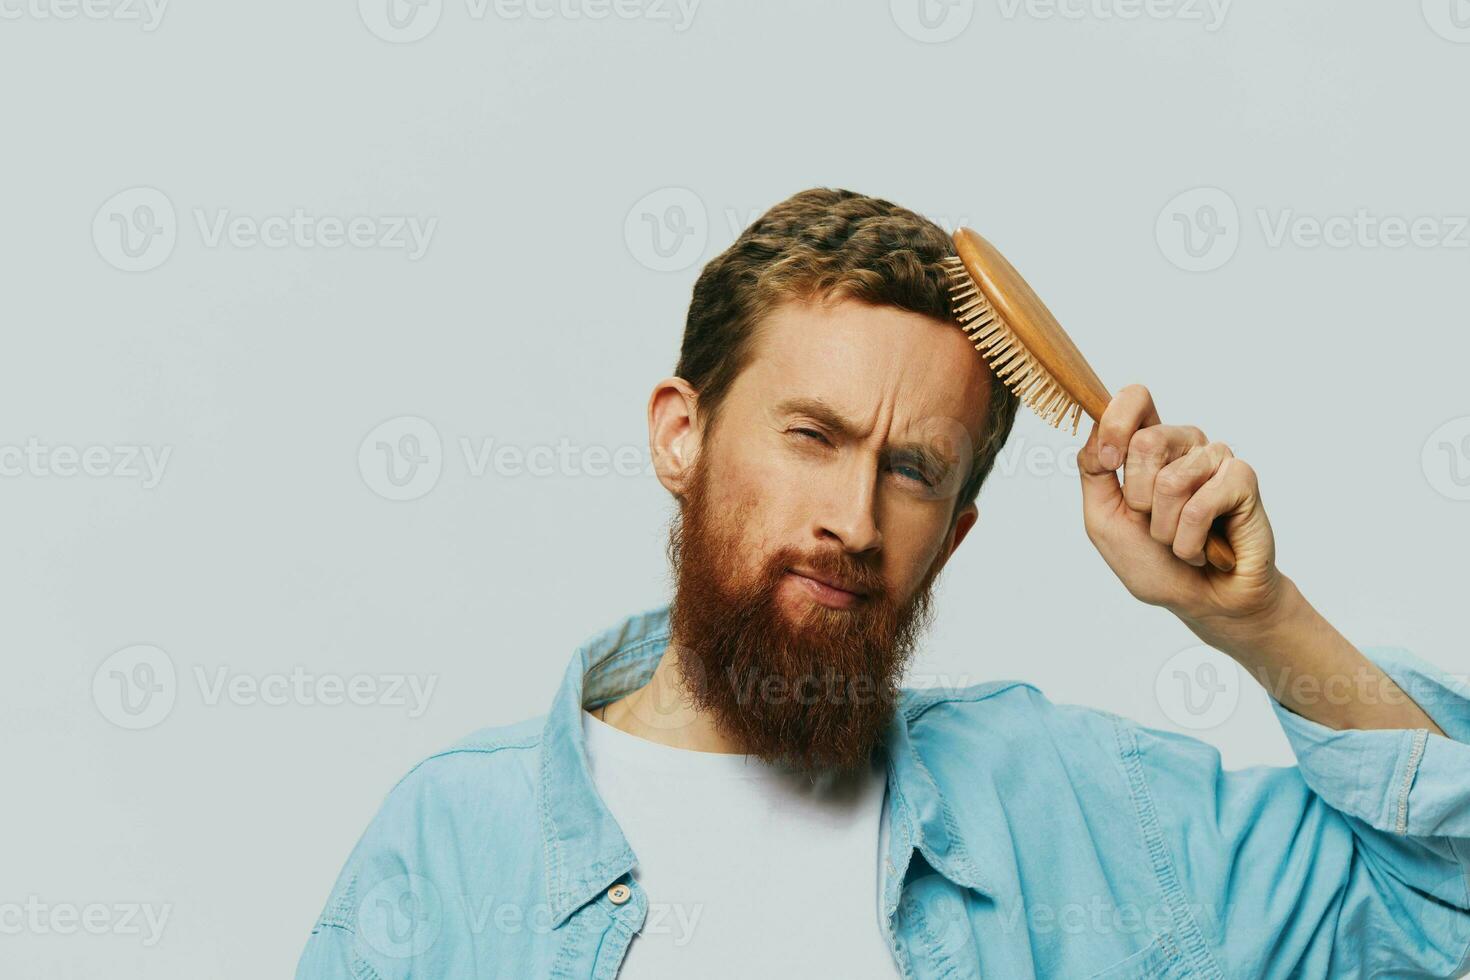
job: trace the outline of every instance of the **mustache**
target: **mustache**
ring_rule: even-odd
[[[844,553],[828,549],[810,552],[789,546],[777,550],[766,562],[766,576],[769,584],[774,585],[789,570],[800,569],[802,573],[863,596],[864,600],[885,602],[890,598],[887,584],[879,571],[871,565],[849,557]]]

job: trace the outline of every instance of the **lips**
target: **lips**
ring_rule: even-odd
[[[794,573],[813,580],[834,589],[840,590],[860,597],[866,595],[866,591],[854,583],[835,577],[820,574],[801,568],[793,568],[789,570]]]

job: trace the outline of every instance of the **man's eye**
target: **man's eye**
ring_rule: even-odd
[[[923,472],[915,467],[907,465],[899,465],[894,468],[894,472],[918,482],[927,487],[931,485],[931,482]]]
[[[794,433],[826,443],[827,441],[823,434],[815,430],[808,428],[797,428],[792,430]]]

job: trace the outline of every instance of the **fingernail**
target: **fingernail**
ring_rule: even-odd
[[[1110,470],[1115,470],[1119,464],[1119,455],[1117,449],[1111,445],[1105,445],[1100,449],[1099,456],[1101,464],[1106,468]]]

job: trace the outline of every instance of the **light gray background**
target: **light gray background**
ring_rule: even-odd
[[[645,403],[654,382],[671,371],[696,271],[767,206],[806,186],[833,185],[891,198],[942,222],[971,224],[1001,246],[1047,299],[1109,386],[1148,384],[1166,421],[1197,424],[1256,466],[1286,573],[1356,643],[1397,643],[1457,673],[1465,671],[1463,551],[1470,520],[1470,411],[1463,287],[1470,259],[1463,114],[1470,50],[1450,3],[1238,2],[1219,21],[1203,2],[1159,2],[1130,19],[1128,0],[1055,6],[957,0],[926,30],[912,0],[870,3],[703,0],[691,18],[648,0],[594,21],[584,6],[424,7],[434,29],[412,42],[385,25],[385,1],[168,5],[154,23],[143,6],[69,11],[68,0],[9,0],[3,7],[3,380],[0,384],[0,504],[5,683],[0,688],[0,906],[109,907],[99,935],[28,926],[0,934],[0,975],[269,978],[289,974],[339,867],[387,789],[416,760],[473,729],[543,713],[577,643],[626,614],[664,601],[667,495],[650,475],[472,473],[461,443],[646,449]],[[1083,441],[1023,415],[981,502],[981,521],[942,579],[937,624],[914,671],[918,684],[1029,678],[1057,701],[1084,702],[1211,740],[1233,765],[1290,761],[1260,689],[1219,671],[1215,718],[1196,713],[1181,685],[1210,678],[1182,624],[1131,599],[1085,540],[1075,475],[1054,471]],[[256,224],[299,208],[311,219],[404,216],[433,227],[427,249],[211,241],[205,228],[222,214]],[[427,705],[267,703],[208,690],[219,676],[257,683],[295,670],[344,683],[413,674],[437,684]],[[425,419],[441,440],[439,481],[415,500],[389,501],[371,433],[383,422],[393,446],[406,417]],[[139,731],[120,727],[117,678],[135,644],[157,647],[175,668],[172,709]],[[1282,216],[1320,222],[1362,210],[1375,222],[1428,218],[1420,243],[1387,248],[1362,231],[1344,248],[1274,236]],[[157,198],[174,208],[175,244],[158,237],[130,272],[117,225]],[[65,474],[14,455],[28,444],[92,454],[107,475]],[[116,909],[130,904],[169,912],[159,941],[128,931]],[[121,469],[129,446],[171,453],[157,485]],[[1180,221],[1224,229],[1201,260],[1189,258]],[[644,215],[693,232],[661,259]]]

